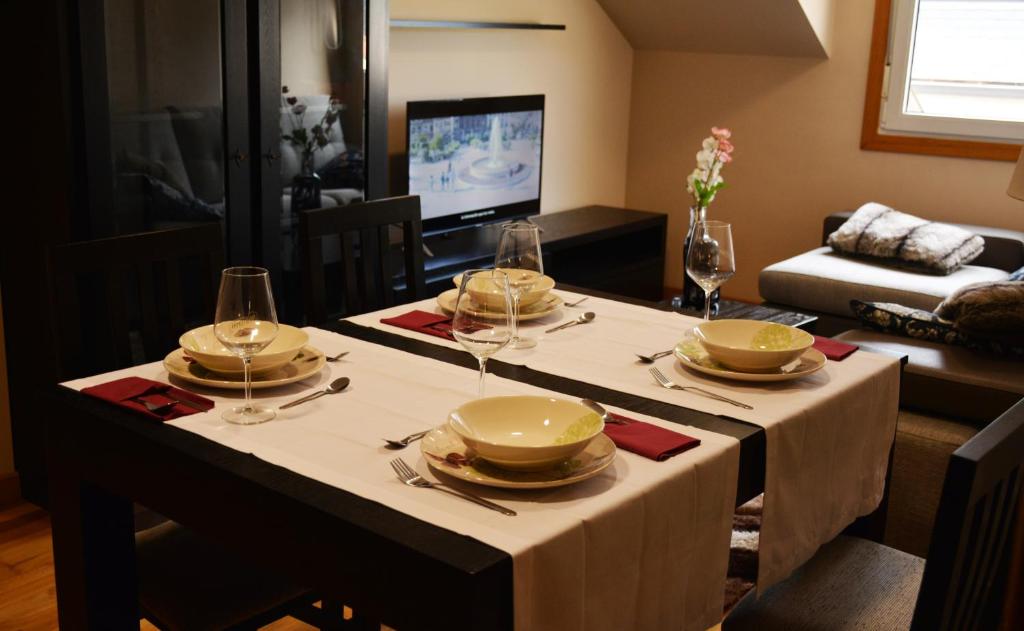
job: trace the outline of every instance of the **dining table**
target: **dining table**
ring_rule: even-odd
[[[218,413],[239,394],[172,380],[160,361],[60,384],[42,398],[40,412],[48,428],[49,493],[61,628],[138,628],[138,611],[134,573],[133,504],[143,505],[229,550],[396,629],[526,629],[709,628],[721,615],[733,507],[765,493],[759,589],[783,579],[830,539],[856,521],[877,536],[884,512],[899,396],[901,358],[861,350],[800,380],[777,383],[734,383],[688,371],[671,355],[656,364],[673,379],[751,404],[749,410],[703,396],[660,388],[633,354],[657,350],[700,321],[654,304],[574,288],[555,290],[566,302],[588,298],[576,308],[562,307],[522,327],[540,340],[534,350],[504,350],[489,362],[488,395],[537,395],[598,401],[613,413],[697,438],[699,446],[659,462],[620,449],[612,465],[592,479],[559,488],[530,490],[478,487],[436,472],[445,465],[427,462],[416,443],[402,451],[390,451],[382,440],[441,425],[452,408],[475,397],[477,361],[451,340],[383,323],[412,309],[444,315],[438,300],[430,299],[306,328],[311,344],[328,354],[348,353],[303,381],[254,393],[272,407],[323,388],[338,376],[351,378],[346,390],[279,412],[275,421],[253,426],[228,425]],[[159,423],[81,392],[83,388],[130,376],[168,382],[213,400],[215,409]],[[442,494],[401,484],[388,464],[399,455],[427,479],[443,480],[516,510],[512,518]],[[595,321],[548,334],[542,332],[578,316],[585,307]]]

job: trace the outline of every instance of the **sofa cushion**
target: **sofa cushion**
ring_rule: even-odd
[[[864,205],[853,214],[848,221],[828,237],[827,243],[837,252],[876,259],[880,261],[929,273],[948,274],[977,258],[983,250],[985,243],[982,237],[956,226],[928,221],[873,202]]]
[[[845,331],[834,338],[849,343],[893,353],[907,355],[909,359],[905,370],[909,373],[976,386],[1011,392],[1024,395],[1024,372],[1019,361],[982,354],[961,346],[954,346],[907,337],[900,337],[889,334],[863,329]]]
[[[899,304],[866,302],[851,299],[850,304],[852,310],[861,322],[871,328],[883,332],[948,344],[960,343],[961,334],[950,321],[941,318],[933,312],[906,307]]]
[[[759,285],[761,297],[770,302],[849,318],[849,300],[854,299],[865,301],[898,303],[913,308],[933,311],[944,298],[958,289],[972,283],[1005,280],[1009,274],[1001,269],[967,265],[946,276],[927,275],[886,267],[867,261],[841,256],[825,246],[774,264],[761,271]]]
[[[1008,280],[1015,281],[1024,281],[1024,267],[1023,267],[1013,272],[1012,272],[1008,278]]]
[[[937,314],[956,323],[956,327],[974,336],[993,339],[1009,343],[1024,345],[1024,281],[1005,281],[1003,282],[979,283],[961,288],[945,299],[936,310]]]

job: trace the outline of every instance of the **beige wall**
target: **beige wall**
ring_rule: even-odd
[[[14,472],[13,446],[12,441],[9,407],[9,395],[6,362],[2,313],[2,296],[0,296],[0,479]]]
[[[633,78],[627,196],[627,206],[670,214],[666,284],[682,285],[682,241],[687,222],[684,177],[694,167],[694,154],[713,124],[732,128],[736,160],[724,170],[727,186],[712,205],[709,217],[733,222],[739,272],[723,291],[729,296],[757,299],[757,272],[768,264],[819,245],[822,217],[832,211],[855,208],[870,199],[933,219],[1024,229],[1024,205],[1004,194],[1013,168],[1011,163],[861,151],[859,145],[873,7],[871,0],[836,1],[830,60],[636,51]]]
[[[595,0],[521,0],[515,3],[501,0],[391,0],[391,18],[560,23],[568,26],[566,31],[391,29],[389,72],[389,154],[405,152],[405,104],[408,100],[543,93],[546,97],[542,202],[544,212],[597,203],[620,206],[625,202],[626,163],[633,50]]]

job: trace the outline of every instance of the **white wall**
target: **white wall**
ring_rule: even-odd
[[[391,0],[391,18],[559,23],[568,26],[566,31],[391,29],[389,72],[389,154],[405,152],[405,102],[412,100],[542,93],[546,95],[542,211],[554,211],[590,204],[622,205],[625,201],[627,149],[633,50],[595,0],[522,0],[515,2],[496,0],[433,0],[429,2]]]

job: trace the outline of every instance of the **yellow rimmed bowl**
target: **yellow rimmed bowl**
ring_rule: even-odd
[[[509,276],[510,283],[515,284],[528,285],[527,290],[520,296],[520,308],[539,302],[556,286],[553,278],[530,270],[498,268]],[[493,309],[504,310],[505,306],[503,294],[500,287],[486,278],[475,278],[470,283],[467,290],[475,303],[489,307]],[[452,278],[455,286],[461,288],[463,274],[459,274]]]
[[[241,358],[229,351],[216,337],[213,325],[206,325],[186,332],[179,339],[179,343],[187,356],[191,358],[208,370],[227,375],[241,374],[244,370]],[[253,373],[266,372],[281,367],[293,359],[308,342],[308,334],[300,329],[287,325],[280,324],[275,339],[265,348],[252,357],[252,369]]]
[[[583,451],[592,439],[603,431],[604,423],[601,417],[587,407],[573,401],[537,396],[506,396],[481,398],[462,405],[449,415],[448,425],[478,456],[502,468],[525,471],[539,471],[549,469],[564,463]]]
[[[805,331],[782,324],[754,320],[725,319],[701,323],[693,329],[693,334],[711,357],[723,365],[738,371],[755,373],[773,371],[799,358],[814,342],[814,337]]]

